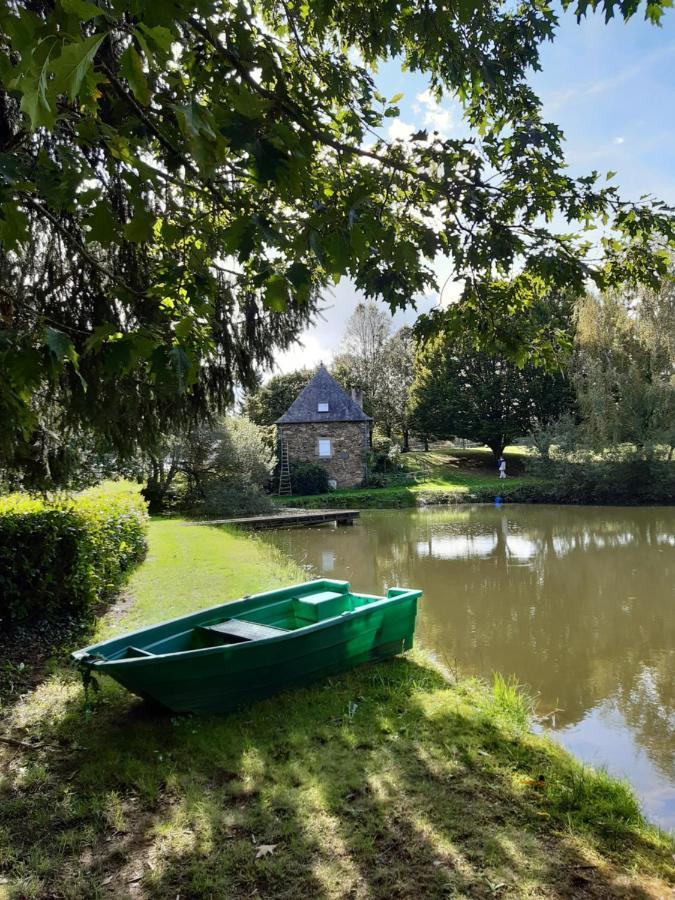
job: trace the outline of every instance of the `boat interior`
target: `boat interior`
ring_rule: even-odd
[[[181,632],[175,632],[158,640],[150,633],[147,643],[141,641],[139,635],[135,646],[125,646],[106,658],[113,660],[142,658],[267,639],[349,613],[384,599],[380,597],[325,590],[321,590],[294,598],[286,598],[241,610],[237,616],[226,619],[222,611],[212,621],[206,620]]]

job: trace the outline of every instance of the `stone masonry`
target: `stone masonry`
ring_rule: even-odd
[[[334,422],[289,423],[278,427],[287,444],[290,463],[303,462],[319,464],[327,470],[330,479],[335,479],[338,488],[347,488],[361,485],[366,477],[366,462],[369,440],[369,424],[364,422],[332,421]],[[319,457],[319,438],[331,440],[332,455],[328,457]]]

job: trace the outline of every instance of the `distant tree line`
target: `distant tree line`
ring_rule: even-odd
[[[672,456],[675,440],[675,282],[671,276],[658,292],[644,289],[588,293],[578,298],[563,293],[547,297],[528,311],[529,318],[549,321],[554,338],[549,345],[549,365],[536,365],[525,356],[518,359],[477,349],[473,334],[448,332],[422,339],[408,326],[392,332],[391,317],[373,302],[359,304],[349,321],[331,372],[345,388],[356,387],[362,391],[364,409],[373,417],[378,433],[398,440],[403,451],[409,450],[411,435],[423,441],[464,438],[487,445],[497,458],[512,441],[528,437],[545,457],[553,443],[565,449],[584,447],[600,451],[621,444],[630,444],[638,454]],[[243,410],[254,423],[270,425],[283,414],[314,373],[309,368],[275,376],[244,398]]]
[[[371,301],[357,305],[330,371],[345,389],[361,389],[364,409],[375,419],[373,450],[385,470],[396,466],[399,452],[409,450],[413,436],[422,442],[462,438],[488,445],[497,458],[516,439],[528,439],[549,467],[556,463],[558,476],[570,485],[581,484],[578,465],[606,457],[610,468],[620,461],[626,480],[638,478],[630,460],[672,460],[675,443],[675,282],[671,277],[659,291],[629,290],[586,294],[578,298],[557,294],[527,315],[548,320],[556,337],[551,344],[549,366],[536,365],[526,357],[520,361],[476,348],[472,334],[448,332],[425,339],[409,326],[393,331],[391,317]],[[238,415],[204,417],[201,423],[159,436],[141,452],[122,455],[107,442],[74,428],[60,439],[60,453],[50,458],[52,482],[76,489],[119,474],[146,481],[145,494],[154,510],[174,506],[198,512],[232,514],[264,510],[276,460],[274,426],[316,371],[307,368],[273,376],[244,395]],[[8,488],[42,487],[43,466],[32,467],[33,452],[20,473],[0,470],[0,484]],[[612,472],[604,473],[607,497],[615,490]],[[638,477],[656,482],[663,475],[650,471]]]

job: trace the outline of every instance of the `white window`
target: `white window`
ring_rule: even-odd
[[[331,439],[320,438],[318,442],[318,451],[320,457],[332,457]]]
[[[319,401],[318,404],[318,412],[328,412],[329,410],[329,406],[328,401]]]

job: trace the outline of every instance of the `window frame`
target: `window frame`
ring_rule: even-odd
[[[329,412],[329,400],[321,400],[317,402],[317,412],[321,413],[324,412]]]
[[[328,437],[319,437],[317,440],[317,454],[319,458],[325,459],[332,458],[333,452],[332,439]],[[328,444],[328,453],[322,453],[322,443],[323,445]]]

